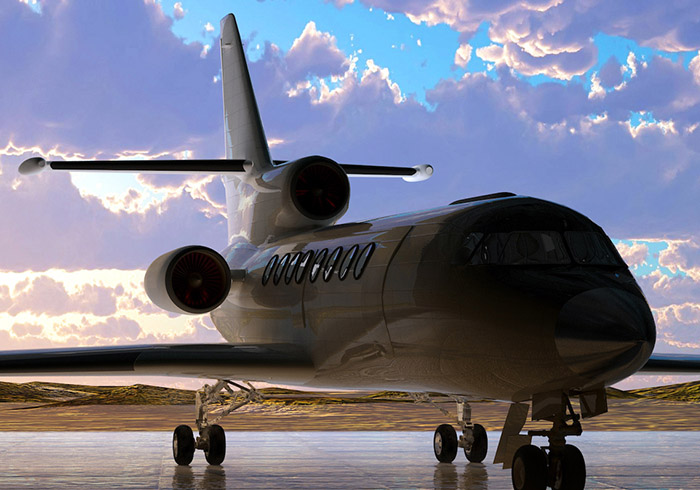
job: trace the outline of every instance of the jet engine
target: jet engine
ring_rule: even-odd
[[[202,246],[186,246],[167,253],[156,259],[149,267],[146,273],[144,282],[146,292],[153,303],[167,311],[175,313],[200,314],[209,312],[221,305],[228,295],[231,285],[231,274],[229,266],[221,255],[212,249]]]
[[[287,228],[299,228],[307,226],[325,226],[335,223],[347,211],[350,197],[350,185],[347,175],[340,165],[326,157],[316,156],[310,156],[285,164],[283,178],[285,182],[281,187],[283,195],[283,206],[278,217],[278,225]]]

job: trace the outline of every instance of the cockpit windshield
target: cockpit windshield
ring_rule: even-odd
[[[569,264],[573,261],[578,264],[595,265],[624,265],[610,248],[609,241],[604,235],[594,232],[581,231],[565,232],[563,237],[558,231],[514,231],[488,233],[472,232],[466,236],[462,245],[462,254],[467,257],[467,263],[471,265],[495,264],[502,265],[560,265]]]
[[[611,248],[610,242],[605,236],[595,232],[585,231],[571,231],[563,233],[574,260],[580,264],[605,265],[620,265],[620,261]]]

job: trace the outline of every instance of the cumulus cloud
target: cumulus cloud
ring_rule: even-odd
[[[324,78],[333,75],[338,76],[345,72],[349,63],[345,55],[338,49],[335,37],[328,33],[319,31],[314,22],[309,21],[300,36],[295,39],[285,58],[288,67],[287,76],[294,80],[304,79],[308,75],[314,75],[320,78]]]
[[[614,57],[610,57],[601,68],[599,74],[601,84],[606,88],[610,88],[620,84],[623,80],[623,73],[622,66]]]
[[[444,23],[462,34],[463,40],[468,40],[483,22],[490,23],[489,36],[498,45],[481,52],[485,59],[493,59],[525,75],[541,74],[567,80],[586,71],[593,66],[597,55],[593,41],[594,35],[601,33],[633,39],[641,45],[667,51],[687,51],[700,49],[700,7],[692,2],[671,4],[630,0],[611,2],[599,0],[509,0],[494,2],[485,2],[470,0],[432,0],[428,1],[378,0],[361,0],[366,5],[381,8],[387,11],[404,13],[415,23],[425,22],[429,25]]]
[[[682,348],[700,349],[700,304],[690,303],[671,305],[667,307],[655,309],[657,320],[657,343],[661,342],[671,347]]]
[[[700,53],[693,58],[689,64],[689,69],[693,74],[694,80],[696,84],[700,85]]]
[[[7,310],[12,316],[24,311],[30,311],[52,315],[74,312],[89,312],[102,316],[109,315],[116,312],[116,296],[113,290],[103,287],[87,284],[73,294],[69,294],[62,283],[46,275],[40,275],[32,280],[16,287],[12,299],[12,304]]]
[[[645,262],[649,254],[648,246],[644,243],[636,242],[631,245],[621,242],[617,244],[617,249],[620,254],[630,268],[631,267],[638,266]]]
[[[163,14],[157,2],[108,3],[50,2],[43,4],[41,15],[19,2],[8,2],[0,12],[0,45],[16,47],[0,55],[0,91],[14,96],[0,98],[0,112],[16,116],[0,120],[0,148],[10,141],[21,147],[36,146],[48,149],[58,146],[66,153],[80,152],[87,157],[108,158],[126,150],[145,150],[152,155],[164,151],[195,150],[200,158],[219,158],[223,153],[221,139],[222,119],[211,115],[221,114],[220,87],[210,82],[220,69],[218,57],[200,58],[202,43],[185,43],[171,32],[172,20]]]
[[[336,7],[341,9],[347,5],[351,4],[355,1],[353,0],[324,0],[325,3],[333,3]]]
[[[184,18],[186,11],[183,7],[181,2],[175,2],[173,6],[173,13],[175,18],[179,20]]]
[[[659,257],[659,264],[670,269],[672,272],[681,271],[686,272],[698,280],[700,280],[700,242],[696,239],[688,239],[686,240],[677,240],[668,242],[668,248],[660,252]]]
[[[460,45],[458,49],[456,50],[454,60],[454,64],[461,67],[466,67],[469,62],[471,58],[472,50],[473,49],[471,45],[467,43]]]

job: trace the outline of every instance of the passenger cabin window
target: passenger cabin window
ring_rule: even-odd
[[[324,281],[329,281],[333,274],[336,265],[343,251],[343,248],[339,246],[333,251],[328,260],[325,267],[323,275]]]
[[[298,267],[299,261],[301,257],[301,253],[296,253],[292,258],[289,263],[285,276],[285,284],[290,284],[295,275],[296,269]]]
[[[296,280],[297,284],[301,284],[303,282],[306,270],[313,256],[313,251],[306,251],[301,258],[296,273]]]
[[[612,247],[614,247],[605,235],[595,232],[571,231],[564,234],[566,241],[573,256],[574,261],[579,264],[602,265],[623,265]]]
[[[315,282],[320,273],[324,266],[324,262],[328,253],[328,249],[323,249],[320,253],[316,255],[316,256],[311,267],[310,278],[311,283]]]
[[[285,254],[278,264],[274,274],[273,281],[276,286],[284,274],[285,270],[290,258],[290,254]]]
[[[468,235],[465,245],[467,249],[475,247],[468,262],[473,265],[486,264],[515,265],[554,265],[571,263],[564,242],[560,234],[553,231],[514,231],[516,232],[491,233],[484,236],[478,245],[474,245],[479,235],[475,233],[471,240]]]
[[[344,280],[347,276],[356,258],[356,256],[359,250],[359,245],[353,245],[347,252],[344,257],[339,270],[339,279]]]
[[[360,279],[376,247],[375,243],[371,243],[364,247],[364,248],[358,257],[354,270],[353,275],[355,279]]]
[[[279,259],[278,255],[274,255],[270,260],[267,265],[263,273],[262,280],[262,284],[265,285],[268,283],[274,269]]]

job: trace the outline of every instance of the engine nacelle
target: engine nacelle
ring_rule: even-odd
[[[209,312],[220,306],[227,297],[231,287],[231,271],[224,258],[214,250],[203,246],[186,246],[167,253],[156,259],[149,267],[146,273],[144,282],[146,292],[153,303],[167,311],[175,313],[200,314]]]
[[[317,156],[310,156],[285,164],[284,182],[281,186],[283,205],[277,220],[277,225],[287,228],[299,228],[307,226],[325,226],[333,224],[344,215],[348,208],[350,196],[350,185],[346,172],[335,162],[325,157]]]

